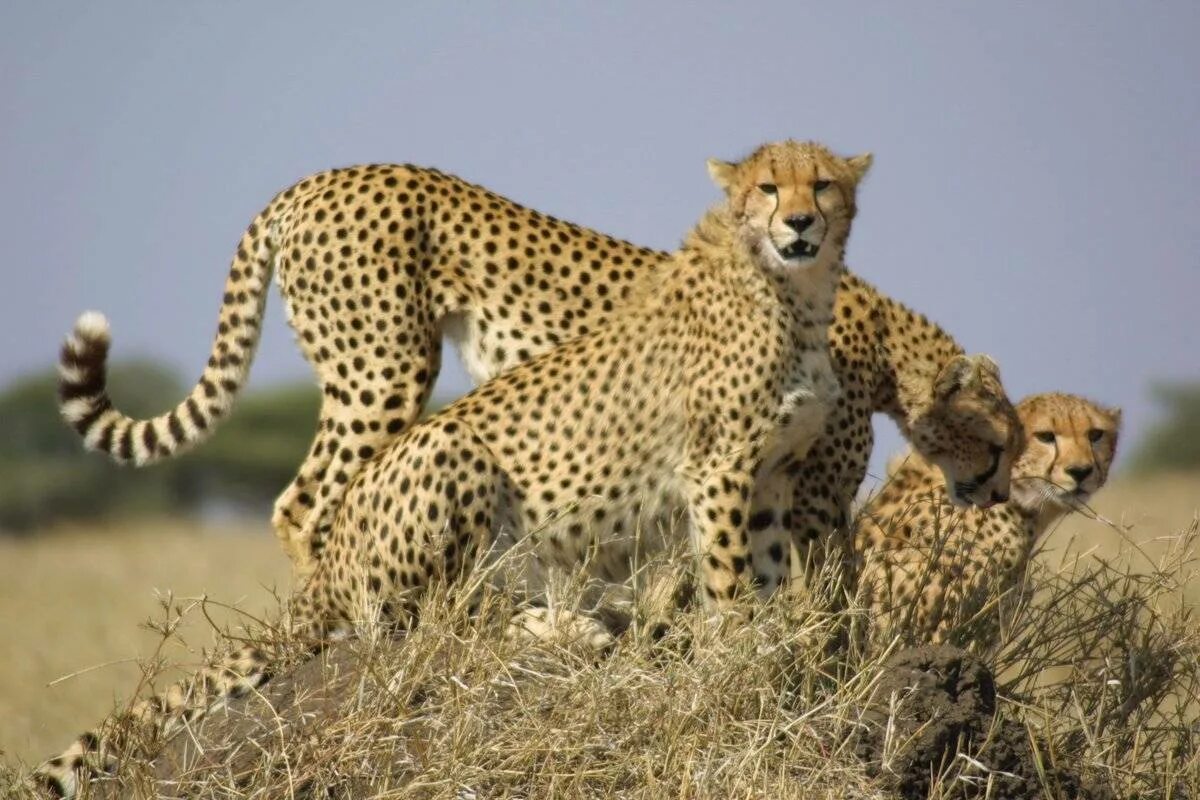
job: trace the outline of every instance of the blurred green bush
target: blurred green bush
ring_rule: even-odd
[[[267,515],[272,501],[292,478],[311,444],[321,399],[315,382],[302,382],[243,392],[230,416],[210,439],[177,458],[142,468],[122,467],[100,454],[84,452],[78,436],[58,417],[56,394],[57,378],[51,370],[13,382],[0,397],[0,533],[26,532],[54,522],[140,515],[193,514],[212,508]],[[189,389],[172,370],[152,361],[130,361],[110,366],[109,385],[115,405],[132,416],[144,418],[172,408]],[[435,397],[430,407],[442,405]]]
[[[1200,383],[1184,384],[1165,384],[1154,387],[1152,393],[1157,402],[1165,409],[1164,418],[1150,430],[1131,459],[1131,471],[1145,473],[1175,470],[1191,470],[1200,469]]]
[[[50,371],[15,382],[0,397],[0,531],[19,532],[63,520],[146,514],[194,513],[207,504],[231,504],[251,510],[265,510],[294,474],[309,445],[317,418],[320,397],[315,386],[307,383],[246,392],[211,439],[176,459],[137,469],[115,465],[103,455],[83,452],[78,436],[63,423],[56,410],[56,376]],[[149,416],[173,407],[187,389],[172,371],[154,362],[140,361],[114,365],[110,370],[110,385],[116,406],[136,417]]]

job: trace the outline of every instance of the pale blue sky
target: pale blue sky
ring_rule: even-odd
[[[157,355],[195,378],[207,356],[229,257],[244,226],[276,191],[315,169],[358,162],[403,161],[436,165],[545,211],[648,245],[671,249],[716,195],[704,172],[706,156],[737,157],[768,138],[817,138],[846,153],[870,149],[877,155],[848,255],[858,272],[942,323],[969,349],[997,357],[1012,395],[1061,388],[1125,406],[1131,445],[1154,413],[1145,389],[1152,380],[1200,378],[1197,320],[1200,310],[1200,4],[1195,2],[895,3],[486,3],[122,2],[6,3],[0,17],[0,257],[8,290],[0,296],[0,381],[53,364],[57,346],[79,310],[98,307],[114,323],[114,357]],[[307,376],[273,297],[252,384]],[[467,386],[462,371],[450,363],[443,376],[447,389]],[[886,449],[897,441],[884,425]]]

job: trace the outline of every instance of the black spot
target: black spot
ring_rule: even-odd
[[[765,509],[754,513],[750,518],[748,525],[750,531],[760,531],[770,526],[774,519],[774,512],[770,509]]]

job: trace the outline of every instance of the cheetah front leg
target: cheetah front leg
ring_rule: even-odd
[[[509,624],[507,635],[517,640],[525,639],[563,646],[582,646],[598,654],[602,654],[614,648],[617,640],[602,622],[579,612],[566,609],[539,606],[522,609],[515,614]]]
[[[790,552],[791,534],[786,518],[792,499],[792,479],[785,471],[778,469],[759,481],[754,492],[748,526],[753,580],[759,599],[765,600],[781,589],[790,580],[791,566]]]
[[[703,595],[706,607],[723,611],[735,607],[737,598],[748,594],[752,565],[748,534],[753,478],[750,472],[739,470],[712,472],[697,484],[690,500],[690,520],[695,554],[699,560],[698,573],[704,588]]]
[[[816,577],[822,575],[844,593],[853,593],[857,577],[851,540],[852,522],[852,501],[866,474],[868,458],[873,441],[870,415],[853,412],[852,406],[839,402],[833,405],[818,443],[805,454],[795,456],[787,468],[793,479],[789,526],[794,559],[793,576],[802,577],[806,587],[814,588]],[[848,442],[851,449],[828,446],[835,442]],[[827,558],[838,559],[834,564],[827,564]]]

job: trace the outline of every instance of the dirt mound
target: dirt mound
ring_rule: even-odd
[[[698,648],[658,662],[623,652],[592,665],[570,664],[563,652],[491,655],[489,640],[446,635],[435,642],[342,642],[300,666],[286,668],[261,691],[202,717],[168,742],[151,747],[153,762],[123,761],[118,780],[95,783],[92,798],[145,797],[356,797],[391,792],[407,796],[541,796],[679,796],[680,787],[735,787],[724,795],[793,798],[936,798],[1012,800],[1050,797],[1105,800],[1112,795],[1084,786],[1075,772],[1057,767],[1024,724],[998,716],[994,675],[977,659],[954,647],[921,647],[898,652],[884,664],[869,706],[839,706],[827,721],[812,716],[813,696],[783,718],[805,721],[786,730],[761,720],[761,707],[788,708],[771,687],[787,684],[757,649],[746,648],[741,660]],[[857,737],[848,739],[847,720],[862,720]],[[749,756],[759,760],[757,770],[716,764],[741,765]],[[727,692],[733,685],[755,687],[753,692]],[[778,652],[780,666],[793,656]]]
[[[857,742],[856,751],[886,786],[904,799],[924,800],[939,775],[944,775],[943,789],[953,787],[949,797],[1021,800],[1048,797],[1103,799],[1107,794],[1083,787],[1075,774],[1052,766],[1043,752],[1044,780],[1039,774],[1028,728],[1020,722],[996,718],[994,675],[976,658],[953,646],[926,646],[900,650],[887,661],[873,705],[865,711],[868,732]]]
[[[297,753],[320,739],[324,730],[338,717],[347,697],[354,694],[356,682],[361,679],[361,664],[351,649],[337,644],[318,657],[276,676],[260,693],[212,712],[166,743],[151,746],[152,764],[123,765],[121,781],[99,779],[90,786],[90,796],[99,800],[115,800],[131,796],[160,796],[173,788],[186,797],[192,785],[216,774],[231,798],[249,789],[265,753]],[[296,787],[298,796],[308,796],[302,780]]]
[[[90,798],[161,797],[209,798],[284,797],[299,799],[369,797],[589,797],[769,796],[783,800],[874,800],[880,796],[863,763],[832,744],[846,742],[846,710],[806,702],[800,710],[786,710],[789,668],[797,652],[789,647],[763,648],[799,627],[782,621],[766,636],[746,627],[720,633],[698,618],[695,629],[681,630],[702,644],[665,648],[631,637],[617,654],[601,659],[585,649],[519,645],[482,622],[479,629],[424,624],[405,638],[338,642],[309,662],[284,668],[262,689],[199,718],[166,742],[154,741],[121,760],[115,778],[95,782]],[[764,719],[763,708],[780,710]]]

